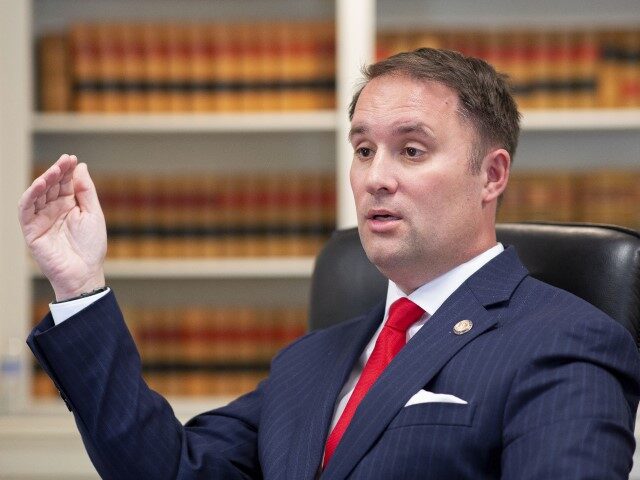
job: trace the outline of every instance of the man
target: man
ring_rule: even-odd
[[[517,142],[519,113],[503,79],[487,63],[447,51],[423,49],[393,57],[367,68],[365,84],[352,100],[350,141],[355,151],[350,177],[357,209],[359,232],[368,257],[390,281],[386,301],[367,314],[326,330],[313,332],[284,349],[273,361],[270,376],[257,389],[223,408],[200,415],[182,427],[163,398],[148,389],[140,375],[140,360],[111,291],[104,289],[105,226],[95,190],[85,166],[66,154],[28,188],[20,202],[20,219],[27,244],[60,300],[27,341],[73,412],[91,460],[104,478],[213,478],[362,479],[627,478],[632,463],[634,422],[640,391],[640,361],[632,338],[622,327],[583,300],[531,278],[513,250],[495,242],[495,212],[506,183]]]

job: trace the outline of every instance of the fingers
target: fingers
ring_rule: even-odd
[[[18,206],[20,223],[24,225],[34,217],[36,208],[35,204],[38,198],[42,196],[46,191],[46,182],[40,177],[31,184],[31,185],[22,195]]]
[[[19,217],[21,224],[24,224],[34,217],[37,212],[45,208],[48,202],[54,201],[61,195],[66,195],[73,194],[72,176],[77,162],[77,157],[64,154],[45,172],[32,182],[31,186],[24,192],[19,202]]]
[[[86,211],[94,213],[101,211],[97,192],[93,182],[88,172],[87,164],[81,162],[74,171],[73,182],[74,183],[73,188],[81,211]]]
[[[59,194],[62,195],[70,195],[74,193],[73,179],[75,167],[77,166],[77,158],[75,155],[71,155],[70,158],[71,162],[70,167],[66,171],[61,169],[62,175],[59,184],[60,189]]]
[[[35,203],[35,213],[44,208],[48,202],[54,202],[61,194],[72,195],[73,191],[71,180],[75,166],[77,165],[77,158],[73,155],[69,155],[63,154],[58,161],[53,165],[40,177],[46,181],[46,189],[45,193],[39,196]],[[65,188],[61,189],[64,181]]]

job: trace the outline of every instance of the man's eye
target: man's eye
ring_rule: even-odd
[[[361,148],[356,149],[356,154],[361,157],[365,157],[365,158],[370,156],[372,152],[370,148],[365,147],[361,147]]]
[[[413,147],[408,147],[404,148],[404,155],[410,158],[414,158],[419,156],[423,153],[420,149]]]

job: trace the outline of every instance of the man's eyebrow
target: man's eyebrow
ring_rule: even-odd
[[[434,132],[423,123],[411,123],[409,124],[403,124],[398,126],[393,129],[393,134],[396,135],[406,134],[413,133],[420,133],[426,136],[431,138],[435,138]]]
[[[366,126],[362,125],[357,125],[352,127],[349,131],[348,136],[348,140],[351,141],[351,140],[354,135],[361,134],[366,134],[369,130]]]
[[[420,122],[416,123],[402,124],[393,128],[392,133],[395,135],[402,135],[412,133],[420,133],[429,138],[435,138],[433,131],[423,123]],[[350,130],[348,136],[350,142],[354,135],[366,134],[370,131],[369,127],[362,125],[355,125]]]

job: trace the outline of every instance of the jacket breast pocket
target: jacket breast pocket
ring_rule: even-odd
[[[472,426],[475,410],[475,404],[471,403],[467,404],[461,404],[437,402],[429,402],[409,406],[403,408],[389,425],[387,430],[408,426],[431,425]]]

